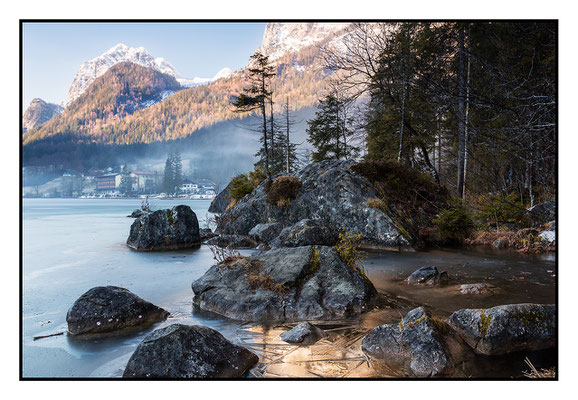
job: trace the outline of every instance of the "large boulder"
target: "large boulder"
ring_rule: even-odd
[[[338,239],[338,235],[336,231],[322,225],[316,221],[308,219],[304,219],[291,226],[284,228],[276,238],[271,241],[271,247],[295,247],[311,245],[315,245],[334,246]]]
[[[215,198],[212,201],[209,207],[208,212],[213,213],[217,213],[219,214],[225,212],[232,200],[230,193],[230,183],[223,191],[219,192]]]
[[[179,205],[170,209],[160,210],[145,214],[136,219],[131,226],[127,244],[130,248],[140,251],[171,250],[189,248],[200,244],[201,238],[200,238],[198,221],[196,215],[189,206],[183,205]]]
[[[362,345],[363,352],[375,359],[380,360],[393,367],[406,369],[418,377],[427,377],[442,374],[450,365],[450,355],[446,348],[440,327],[423,308],[419,307],[408,312],[401,322],[397,324],[386,324],[379,326],[371,331],[363,338]]]
[[[249,231],[249,235],[254,241],[267,244],[269,243],[279,235],[283,228],[283,225],[279,223],[264,223],[262,224],[258,224]]]
[[[194,302],[201,309],[214,312],[233,319],[251,321],[316,320],[325,319],[339,319],[365,312],[372,308],[372,303],[377,293],[374,287],[367,277],[356,269],[344,263],[333,248],[306,246],[304,247],[275,249],[248,257],[234,257],[223,263],[213,266],[199,279],[193,282]]]
[[[532,207],[527,210],[527,215],[529,216],[532,226],[538,226],[547,223],[556,219],[556,201],[546,201],[536,205]]]
[[[450,316],[448,323],[476,353],[488,355],[496,355],[519,351],[534,351],[554,347],[556,343],[556,310],[555,305],[525,304],[500,305],[489,309],[462,309],[455,312]]]
[[[138,325],[163,321],[169,316],[169,312],[150,303],[124,288],[112,286],[94,287],[78,298],[68,312],[66,318],[69,333],[73,335],[92,333],[104,333]]]
[[[315,326],[309,322],[304,322],[297,325],[290,330],[281,334],[280,337],[284,342],[305,345],[310,345],[315,343],[319,340],[323,338],[327,337],[327,334],[322,330]]]
[[[258,361],[258,357],[247,349],[235,345],[223,337],[219,332],[204,326],[192,326],[177,324],[173,324],[166,327],[156,330],[144,338],[131,357],[125,369],[123,378],[234,378],[244,376]]]
[[[442,283],[446,283],[449,279],[448,275],[445,271],[440,273],[436,267],[426,266],[427,267],[422,267],[412,273],[406,280],[410,284],[425,284],[432,285]]]
[[[281,223],[285,227],[293,225],[304,219],[313,219],[333,231],[343,229],[355,234],[361,233],[366,244],[387,247],[412,247],[389,215],[377,208],[369,207],[368,202],[379,195],[368,179],[350,169],[355,161],[328,160],[323,162],[310,164],[297,173],[296,178],[302,183],[296,198],[281,206],[270,204],[267,198],[266,182],[261,183],[253,192],[243,198],[221,215],[216,232],[227,234],[236,234],[247,235],[256,225],[273,221]]]
[[[257,243],[249,237],[240,235],[219,235],[210,238],[203,243],[209,245],[215,246],[223,248],[240,249],[249,249],[257,247]]]

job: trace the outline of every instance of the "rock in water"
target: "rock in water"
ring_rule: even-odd
[[[519,351],[534,351],[554,347],[556,343],[556,310],[555,305],[525,304],[500,305],[489,309],[462,309],[453,313],[448,320],[449,324],[475,352],[488,355],[496,355]]]
[[[420,268],[412,273],[407,279],[408,284],[430,284],[430,285],[447,282],[449,279],[448,275],[445,271],[440,273],[436,267],[427,266]]]
[[[277,237],[271,243],[271,247],[295,247],[311,245],[316,245],[333,246],[337,242],[338,236],[337,231],[321,225],[319,222],[308,219],[304,219],[294,225],[284,228]]]
[[[284,342],[306,345],[310,345],[315,343],[319,340],[323,338],[327,337],[327,334],[312,324],[308,322],[304,322],[299,324],[290,330],[281,334],[280,337]]]
[[[491,293],[491,290],[489,286],[484,283],[476,283],[472,284],[464,284],[460,285],[460,292],[463,294],[486,294]]]
[[[302,185],[296,198],[290,201],[286,208],[269,204],[264,182],[220,216],[217,232],[223,234],[234,234],[247,235],[256,225],[273,221],[280,223],[285,227],[293,225],[304,219],[311,219],[335,232],[342,228],[354,234],[361,233],[366,243],[379,246],[411,248],[410,244],[390,217],[384,211],[368,206],[368,200],[378,197],[377,191],[367,179],[351,169],[355,161],[328,160],[306,166],[296,176]]]
[[[282,224],[278,223],[266,223],[262,224],[257,225],[249,231],[249,235],[254,241],[262,243],[268,244],[277,237],[283,228]]]
[[[251,321],[317,320],[322,319],[342,318],[368,311],[377,293],[371,282],[361,273],[344,263],[333,248],[323,247],[303,246],[305,247],[273,249],[247,258],[237,257],[210,268],[203,277],[193,282],[194,303],[204,310],[211,311],[233,319]]]
[[[226,339],[218,332],[207,327],[195,325],[191,326],[178,324],[173,324],[166,327],[156,330],[144,338],[131,357],[125,369],[123,378],[232,378],[244,376],[259,360],[257,356],[245,348],[235,345]]]
[[[179,205],[170,209],[160,210],[145,214],[135,220],[131,226],[127,244],[130,248],[140,251],[171,250],[189,248],[200,244],[200,237],[198,221],[196,215],[189,206],[183,205]]]
[[[74,335],[90,333],[101,333],[115,331],[123,328],[162,321],[169,317],[169,312],[146,301],[124,288],[113,286],[92,288],[77,299],[68,312],[66,317],[69,332]]]
[[[414,374],[419,377],[426,377],[438,375],[444,372],[449,365],[450,356],[446,350],[442,336],[438,326],[423,308],[419,307],[410,311],[399,324],[387,324],[379,326],[371,331],[362,340],[362,350],[371,357],[381,360],[390,365],[396,367],[408,368]]]
[[[556,222],[552,221],[548,227],[543,231],[542,231],[538,237],[543,245],[548,245],[552,244],[556,242]]]

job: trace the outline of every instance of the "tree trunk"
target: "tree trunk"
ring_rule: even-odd
[[[467,58],[467,70],[466,93],[466,102],[465,117],[464,140],[464,162],[463,183],[463,187],[462,198],[465,199],[466,195],[466,184],[467,172],[468,150],[468,139],[469,117],[469,108],[470,104],[469,100],[470,88],[470,58],[468,53]]]
[[[462,199],[464,187],[464,175],[465,131],[465,94],[466,90],[464,69],[465,69],[464,55],[465,51],[464,38],[464,28],[460,27],[458,38],[458,110],[457,114],[458,120],[458,146],[457,169],[457,196]]]
[[[289,99],[287,96],[286,103],[286,173],[289,174],[290,172],[290,129],[289,108]]]
[[[262,88],[263,98],[262,103],[263,125],[264,151],[265,151],[265,168],[267,177],[267,181],[270,182],[271,180],[271,174],[269,166],[269,153],[267,135],[267,123],[266,104],[266,100],[265,96],[266,90],[265,80],[265,76],[263,74],[262,79]]]

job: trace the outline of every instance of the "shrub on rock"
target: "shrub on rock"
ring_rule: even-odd
[[[288,208],[293,200],[296,198],[302,185],[298,178],[287,176],[282,176],[273,180],[270,186],[266,190],[268,202],[272,205]]]

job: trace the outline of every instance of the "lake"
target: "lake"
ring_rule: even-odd
[[[388,371],[367,363],[359,350],[359,342],[367,330],[386,322],[399,321],[400,316],[417,304],[424,304],[437,314],[445,316],[460,308],[489,307],[501,304],[529,302],[555,303],[555,260],[553,255],[523,256],[513,252],[479,249],[406,252],[369,251],[363,267],[378,290],[387,294],[389,305],[350,321],[324,326],[330,333],[329,339],[312,346],[297,348],[280,341],[277,335],[287,329],[287,325],[266,326],[238,322],[193,309],[191,283],[202,275],[213,263],[213,255],[205,245],[197,249],[151,253],[141,253],[130,250],[125,244],[133,218],[125,217],[141,205],[140,199],[23,199],[23,268],[22,273],[23,377],[120,377],[128,360],[143,337],[154,329],[172,323],[201,324],[217,330],[230,340],[254,350],[260,357],[260,364],[251,371],[251,377],[380,377],[397,376],[395,371]],[[34,340],[36,336],[49,335],[66,331],[66,312],[78,297],[93,286],[118,285],[171,312],[171,317],[163,323],[101,338],[84,339],[63,335]],[[450,285],[437,288],[410,287],[402,281],[416,269],[425,265],[434,265],[450,274]],[[153,209],[168,208],[178,204],[188,204],[197,215],[200,227],[205,227],[210,202],[202,200],[156,200],[151,202]],[[497,287],[493,296],[464,296],[456,289],[460,283],[487,282]],[[476,376],[509,376],[518,372],[524,366],[517,360],[504,360],[504,366],[487,373],[473,367],[467,374]]]

